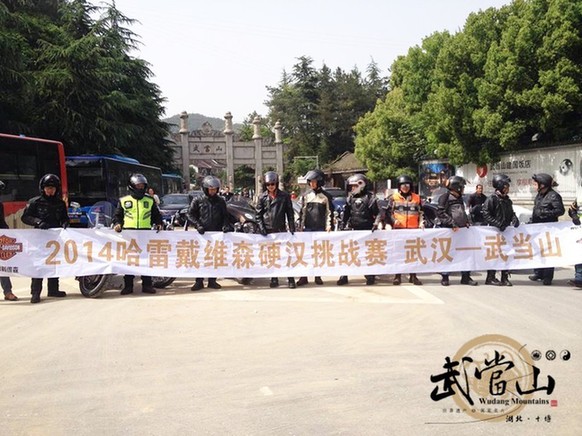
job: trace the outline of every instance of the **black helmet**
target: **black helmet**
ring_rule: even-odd
[[[279,181],[279,177],[277,173],[273,171],[269,171],[264,174],[263,181],[263,189],[266,189],[267,185],[273,183],[278,187]]]
[[[213,188],[217,189],[217,194],[220,189],[221,185],[221,184],[220,180],[216,177],[211,175],[207,175],[203,180],[202,183],[202,187],[204,192],[206,196],[209,196],[208,188]]]
[[[447,188],[452,191],[454,191],[460,194],[462,194],[466,184],[466,180],[462,177],[458,176],[451,176],[448,180]]]
[[[58,176],[54,174],[45,174],[41,179],[39,183],[39,190],[41,194],[44,194],[44,188],[47,187],[55,187],[57,190],[56,196],[58,196],[60,193],[61,186],[61,182]]]
[[[413,181],[411,177],[407,175],[402,175],[397,178],[397,185],[399,189],[402,184],[410,184],[412,188]]]
[[[308,183],[312,180],[316,180],[317,182],[317,186],[319,187],[323,187],[325,175],[324,174],[321,170],[317,169],[308,172],[305,177]]]
[[[366,193],[369,181],[363,174],[356,174],[349,177],[347,181],[347,185],[348,193],[358,194],[362,193]],[[352,190],[351,186],[356,186],[358,189]]]
[[[551,175],[544,173],[533,174],[532,179],[538,183],[538,190],[545,188],[549,188],[553,186],[557,186],[557,184],[553,182],[553,178]]]
[[[130,191],[132,196],[137,199],[141,199],[144,197],[147,190],[148,184],[146,177],[141,174],[137,173],[131,175],[129,179],[128,186],[129,191]],[[137,184],[142,184],[145,186],[142,188],[137,188]]]
[[[494,176],[492,180],[492,184],[493,188],[499,191],[502,191],[505,186],[509,186],[511,182],[511,180],[507,175],[503,174],[498,174]]]

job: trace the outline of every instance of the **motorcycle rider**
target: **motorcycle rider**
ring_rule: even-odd
[[[309,171],[306,175],[306,179],[311,189],[311,190],[302,197],[302,204],[300,212],[300,220],[301,230],[306,232],[315,231],[332,231],[332,217],[333,207],[329,195],[322,190],[324,183],[324,173],[318,169]],[[297,286],[302,286],[308,283],[307,277],[301,277],[297,282]],[[319,285],[324,284],[320,276],[315,276],[315,283]]]
[[[582,205],[582,201],[578,202],[576,199],[570,206],[568,210],[568,213],[574,225],[580,226],[581,222],[580,218],[582,217],[582,206],[578,206],[580,204]],[[580,288],[582,288],[582,263],[580,263],[575,265],[575,273],[574,280],[569,280],[568,285]]]
[[[263,192],[258,200],[256,218],[260,233],[264,235],[289,231],[293,235],[295,231],[294,212],[292,203],[289,193],[279,190],[279,175],[273,171],[269,171],[264,174],[263,181]],[[292,289],[296,288],[295,278],[289,276],[288,281],[288,287]],[[274,288],[279,286],[278,278],[272,277],[270,283],[270,287]]]
[[[552,188],[557,185],[549,174],[543,173],[533,174],[532,178],[536,184],[537,194],[534,200],[534,207],[531,219],[528,223],[540,223],[557,222],[559,217],[566,213],[561,195]],[[536,268],[533,275],[529,275],[529,279],[533,281],[542,280],[543,285],[549,286],[552,282],[554,274],[554,268]]]
[[[148,186],[148,182],[145,176],[136,172],[130,176],[127,187],[131,194],[120,198],[119,203],[112,220],[115,232],[122,232],[123,229],[130,230],[150,230],[153,226],[159,231],[162,227],[162,217],[154,198],[146,194]],[[133,289],[134,275],[125,274],[124,277],[124,286],[120,294],[125,295],[133,293]],[[146,276],[142,275],[142,292],[152,294],[156,293],[151,276]]]
[[[67,228],[69,224],[69,220],[66,203],[61,199],[61,182],[58,176],[54,174],[46,174],[40,179],[39,186],[40,195],[31,199],[26,207],[21,218],[22,223],[33,226],[38,229]],[[41,278],[31,278],[31,303],[39,303],[43,279]],[[48,297],[66,297],[66,293],[59,290],[59,278],[48,278]]]
[[[508,195],[511,183],[511,179],[506,174],[498,174],[493,177],[492,184],[495,192],[486,199],[483,205],[482,210],[484,221],[487,225],[496,227],[503,232],[510,224],[517,228],[520,223],[513,209],[512,202]],[[509,279],[509,271],[505,270],[501,271],[501,281],[495,277],[495,270],[488,270],[485,284],[499,286],[513,286]]]
[[[369,181],[363,174],[355,174],[348,178],[347,185],[348,195],[342,219],[343,227],[345,229],[349,228],[353,230],[370,230],[374,231],[378,228],[379,218],[379,210],[376,198],[368,189]],[[365,275],[366,281],[366,285],[375,285],[375,275]],[[348,276],[340,276],[337,282],[338,286],[348,284]]]
[[[413,181],[411,177],[407,175],[400,175],[397,180],[398,191],[394,193],[389,198],[385,209],[382,213],[385,225],[389,226],[393,229],[414,229],[423,228],[422,202],[420,196],[412,191]],[[409,275],[409,282],[415,285],[423,285],[414,272]],[[401,285],[401,274],[395,274],[393,281],[393,285]]]
[[[220,180],[216,176],[208,175],[202,180],[202,187],[204,195],[193,199],[188,210],[187,216],[189,221],[194,225],[198,232],[202,235],[207,231],[222,231],[226,233],[230,231],[230,226],[226,203],[223,197],[219,195],[221,184]],[[215,277],[209,277],[207,287],[214,289],[220,289],[222,286],[217,282]],[[196,278],[191,290],[196,291],[204,288],[203,278]]]
[[[437,213],[440,223],[440,227],[447,228],[452,228],[455,232],[460,228],[470,226],[470,220],[466,213],[463,198],[463,194],[466,183],[465,179],[459,176],[453,176],[449,178],[447,185],[448,194],[442,195],[438,198],[438,206]],[[479,284],[471,278],[470,271],[463,271],[461,277],[461,284],[472,286]],[[442,278],[441,283],[442,286],[449,286],[449,273],[441,273]]]

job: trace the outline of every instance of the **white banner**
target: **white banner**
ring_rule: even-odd
[[[522,225],[518,228],[509,228],[503,233],[492,227],[474,227],[454,232],[450,229],[364,231],[287,233],[273,234],[267,236],[236,233],[209,232],[201,236],[195,231],[125,231],[117,233],[110,229],[0,230],[0,275],[36,277],[64,277],[99,274],[125,274],[178,277],[249,277],[326,276],[465,271],[558,267],[582,263],[582,227],[564,223]]]

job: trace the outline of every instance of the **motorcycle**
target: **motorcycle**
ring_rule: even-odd
[[[79,283],[79,289],[83,296],[90,298],[96,298],[101,297],[106,290],[115,289],[121,289],[124,285],[123,280],[123,276],[115,274],[97,274],[99,275],[80,276],[74,277]],[[108,202],[98,202],[91,207],[87,214],[89,228],[110,228],[113,214],[113,205]],[[173,277],[168,277],[154,276],[152,278],[153,286],[157,288],[163,288],[171,284],[176,279]],[[173,230],[173,226],[168,222],[164,222],[164,230]],[[80,206],[74,202],[70,204],[74,209]]]
[[[256,219],[256,211],[250,204],[243,200],[231,200],[226,203],[227,207],[229,222],[234,232],[239,232],[255,234],[258,233],[259,228]],[[172,220],[173,226],[180,227],[181,223],[185,223],[181,226],[184,230],[188,230],[190,224],[188,218],[187,219],[188,208],[184,208],[179,211],[177,211]]]

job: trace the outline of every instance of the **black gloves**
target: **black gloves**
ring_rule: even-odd
[[[197,230],[200,235],[203,235],[205,232],[205,230],[203,226],[199,226],[198,225]]]
[[[504,226],[502,226],[499,228],[501,232],[504,232],[506,228],[506,226],[502,225]]]
[[[48,229],[50,228],[48,223],[44,222],[40,222],[38,225],[38,228],[41,229]]]
[[[265,227],[261,226],[260,228],[259,226],[259,231],[261,235],[265,236],[267,235],[267,231]]]
[[[520,222],[519,219],[516,218],[513,222],[513,226],[516,228],[517,228],[520,226]]]

